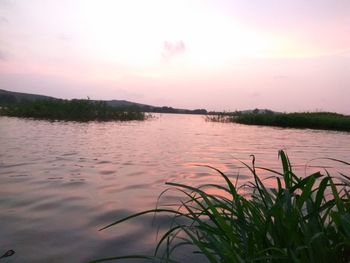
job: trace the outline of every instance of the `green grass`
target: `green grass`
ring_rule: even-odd
[[[274,113],[260,113],[242,114],[232,121],[235,121],[242,124],[254,125],[258,125],[275,126],[281,127],[304,128],[345,131],[350,131],[350,116],[346,116],[341,114],[326,112],[307,112],[303,113],[286,113],[282,114]]]
[[[37,100],[35,101],[22,101],[15,104],[8,105],[0,109],[0,115],[13,117],[17,117],[41,119],[54,120],[77,121],[102,121],[117,120],[121,121],[134,120],[142,120],[145,118],[145,114],[136,109],[129,107],[112,107],[103,102],[95,102],[87,100]]]
[[[116,221],[106,226],[102,230],[118,225],[125,221],[147,214],[171,214],[173,218],[171,226],[160,238],[153,255],[138,255],[120,256],[92,261],[97,262],[127,260],[147,259],[151,262],[175,262],[176,254],[186,248],[190,248],[195,253],[199,253],[212,263],[249,262],[350,262],[350,201],[349,197],[350,177],[340,173],[338,180],[331,176],[327,171],[300,177],[294,173],[288,157],[281,150],[279,154],[282,165],[281,172],[265,168],[255,167],[254,160],[252,166],[243,163],[252,175],[252,180],[247,186],[251,189],[250,194],[243,194],[242,186],[238,186],[238,178],[233,181],[221,171],[209,166],[222,178],[223,184],[211,184],[195,187],[179,183],[166,183],[177,189],[184,198],[179,199],[178,204],[156,208],[138,213]],[[259,176],[257,171],[271,172],[271,179],[275,180],[275,188],[270,189]],[[206,190],[214,188],[225,194],[214,194]],[[346,165],[350,164],[342,161],[334,160]]]

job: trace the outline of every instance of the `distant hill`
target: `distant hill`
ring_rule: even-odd
[[[126,107],[134,106],[141,107],[153,107],[153,106],[137,103],[124,100],[106,100],[108,101],[104,101],[109,105],[115,107],[121,107],[119,106]]]
[[[16,92],[8,91],[1,89],[0,90],[0,105],[9,104],[19,102],[25,100],[29,101],[40,100],[54,100],[57,98],[41,95],[32,94]]]
[[[204,109],[197,109],[193,110],[172,108],[173,107],[163,106],[161,107],[137,103],[124,100],[101,100],[111,106],[116,107],[132,107],[144,112],[170,113],[189,114],[207,114],[207,111]],[[46,100],[60,100],[62,99],[41,95],[33,94],[16,92],[0,89],[0,105],[4,106],[15,103],[23,101]],[[94,102],[98,100],[90,100]]]

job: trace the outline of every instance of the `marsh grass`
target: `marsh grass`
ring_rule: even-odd
[[[132,107],[115,107],[109,106],[104,102],[100,101],[80,100],[36,100],[34,101],[22,101],[14,104],[8,105],[0,109],[0,115],[3,115],[13,117],[17,117],[41,119],[52,120],[79,121],[102,121],[117,120],[121,121],[134,120],[143,120],[145,117],[144,113],[140,112],[139,110]]]
[[[207,166],[219,174],[224,184],[211,184],[198,187],[194,187],[179,183],[166,183],[172,188],[176,189],[184,196],[177,204],[161,207],[131,215],[105,226],[102,230],[118,225],[125,221],[147,214],[169,214],[173,217],[171,226],[160,237],[153,255],[138,255],[120,256],[96,260],[92,262],[132,259],[134,261],[138,259],[148,260],[152,262],[176,262],[176,255],[186,248],[205,257],[207,262],[215,263],[238,262],[350,262],[350,196],[349,191],[350,177],[340,174],[337,180],[326,171],[323,173],[317,172],[307,176],[299,177],[294,173],[288,157],[284,152],[280,150],[279,155],[282,165],[282,172],[260,167],[255,167],[254,160],[252,165],[242,163],[252,175],[252,180],[247,186],[251,189],[250,194],[241,194],[241,188],[238,180],[232,180],[225,174],[213,167]],[[275,188],[268,188],[256,171],[262,171],[271,173],[271,179],[275,180]],[[214,189],[226,193],[223,195],[211,194],[205,189]],[[348,163],[332,159],[334,161],[349,165]]]
[[[329,130],[350,131],[350,116],[346,116],[341,114],[328,112],[315,112],[293,113],[256,113],[242,114],[231,120],[243,124],[253,125],[257,125],[276,126],[280,127],[303,128],[320,129]]]
[[[216,115],[206,115],[205,117],[205,121],[214,122],[225,122],[223,123],[230,122],[236,122],[238,118],[238,116],[231,115],[227,114],[218,114]]]

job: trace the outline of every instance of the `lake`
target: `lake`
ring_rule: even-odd
[[[275,128],[269,127],[247,126],[231,123],[206,122],[203,116],[187,115],[155,114],[155,117],[147,121],[91,123],[57,122],[0,117],[0,220],[1,224],[0,247],[1,255],[11,248],[17,253],[3,262],[87,262],[92,259],[134,253],[151,253],[156,239],[156,230],[158,226],[163,229],[167,222],[167,218],[146,216],[103,231],[98,229],[122,217],[138,211],[155,208],[158,195],[166,188],[165,182],[177,182],[195,185],[219,181],[222,179],[210,169],[196,166],[196,164],[211,165],[234,177],[240,173],[240,183],[248,182],[251,177],[238,160],[251,164],[251,154],[255,154],[257,166],[279,169],[278,150],[285,149],[300,176],[315,170],[345,171],[348,175],[350,169],[341,164],[325,160],[310,160],[315,158],[330,157],[350,162],[350,133],[342,132]],[[170,191],[164,201],[177,199],[176,192]],[[186,256],[183,261],[196,262]]]

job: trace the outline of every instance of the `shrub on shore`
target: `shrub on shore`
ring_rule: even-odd
[[[56,120],[79,121],[99,121],[118,120],[122,121],[131,120],[142,120],[145,118],[144,114],[138,110],[131,107],[113,107],[109,106],[104,102],[85,100],[37,100],[35,101],[23,101],[3,107],[0,111],[1,115],[16,117],[32,118],[41,119]]]
[[[183,196],[177,204],[144,211],[121,219],[103,228],[103,230],[148,213],[169,214],[173,216],[172,226],[161,237],[155,249],[154,255],[147,256],[139,255],[120,256],[96,260],[92,262],[101,262],[122,259],[148,259],[153,262],[176,262],[173,256],[184,247],[191,247],[194,253],[199,253],[212,263],[247,262],[350,262],[350,177],[340,173],[339,179],[332,177],[327,171],[314,173],[308,176],[298,177],[293,171],[290,161],[284,152],[280,151],[279,155],[282,163],[282,172],[267,168],[255,167],[254,160],[252,166],[243,163],[248,169],[252,175],[252,182],[248,184],[251,190],[249,195],[241,194],[241,188],[237,184],[238,177],[234,183],[227,175],[212,167],[208,167],[214,170],[222,177],[224,184],[211,184],[195,187],[178,183],[168,183],[171,187],[175,187]],[[271,190],[258,175],[259,169],[272,174],[276,186]],[[206,189],[215,189],[225,194],[216,194]],[[349,166],[350,163],[334,160]]]

